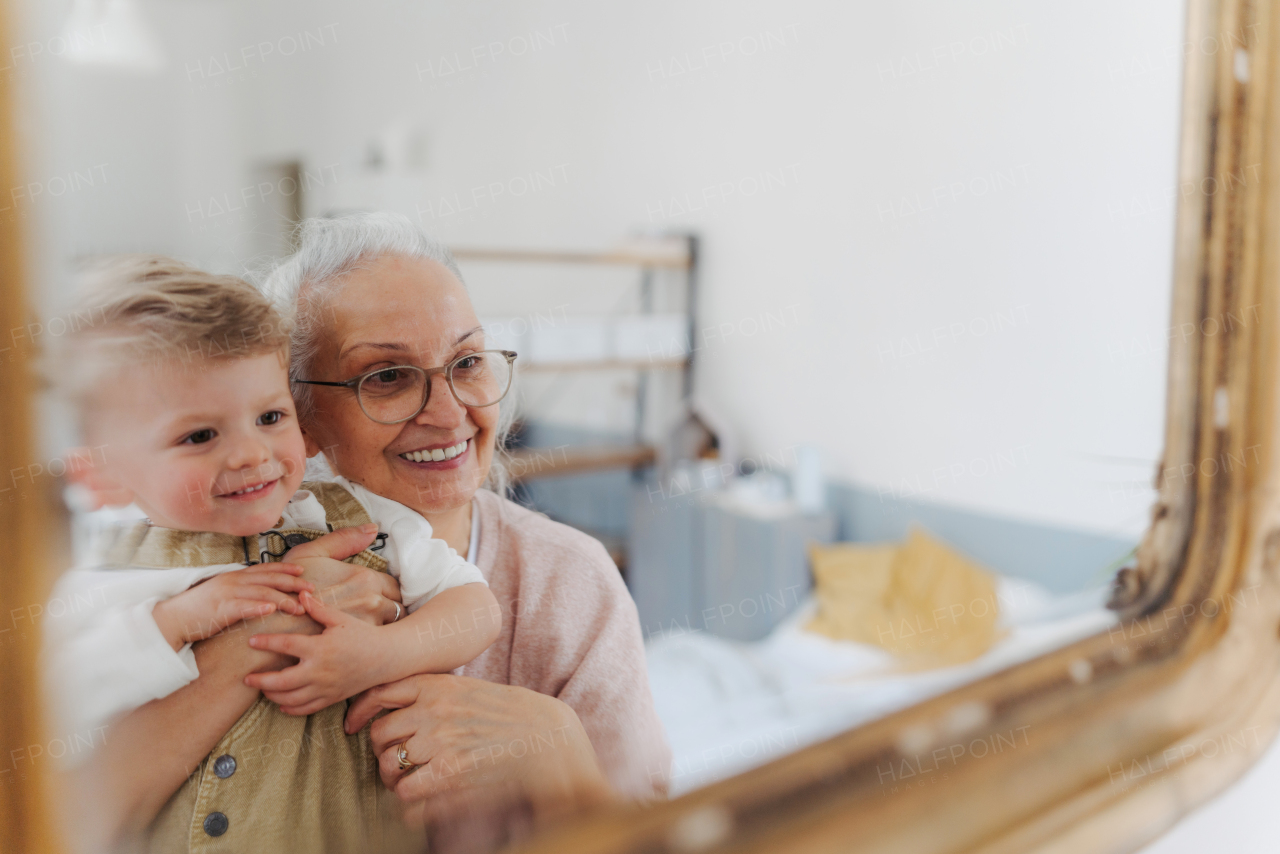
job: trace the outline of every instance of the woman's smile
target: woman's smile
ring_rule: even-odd
[[[442,446],[438,445],[397,454],[398,459],[407,462],[415,468],[435,470],[457,468],[469,460],[472,442],[469,438],[456,443]]]

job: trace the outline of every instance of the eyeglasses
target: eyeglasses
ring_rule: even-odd
[[[398,424],[416,417],[425,407],[430,396],[431,376],[444,374],[452,394],[460,404],[470,407],[484,407],[496,404],[504,398],[510,389],[516,352],[505,350],[486,350],[463,355],[443,366],[427,369],[406,365],[379,368],[343,382],[292,380],[301,384],[354,388],[361,410],[371,419],[381,424]]]

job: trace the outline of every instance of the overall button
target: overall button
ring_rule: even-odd
[[[229,826],[229,820],[222,812],[213,812],[206,817],[203,823],[203,829],[209,836],[214,837],[220,836],[226,832]]]
[[[214,772],[217,777],[223,779],[227,778],[234,774],[237,768],[236,760],[231,755],[225,754],[216,759],[213,765]]]

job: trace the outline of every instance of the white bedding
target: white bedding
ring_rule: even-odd
[[[908,675],[885,675],[893,657],[878,647],[829,639],[803,630],[816,605],[810,600],[765,638],[753,643],[731,642],[703,632],[679,632],[651,638],[647,646],[648,669],[656,704],[674,753],[671,787],[673,796],[733,774],[1015,663],[1110,627],[1116,616],[1102,606],[1106,591],[1101,588],[1067,596],[1053,596],[1036,584],[1002,577],[998,589],[1002,624],[1010,633],[984,656],[965,665]]]

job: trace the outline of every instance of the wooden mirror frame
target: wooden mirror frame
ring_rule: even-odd
[[[1280,405],[1277,339],[1280,326],[1280,92],[1280,0],[1189,0],[1179,165],[1179,198],[1171,320],[1165,453],[1157,475],[1158,501],[1134,567],[1119,574],[1113,603],[1124,619],[1114,628],[667,803],[613,810],[552,830],[524,847],[531,852],[788,851],[929,852],[1134,851],[1241,775],[1271,741],[1280,719]]]
[[[36,669],[38,635],[29,620],[19,621],[12,609],[25,610],[29,604],[46,602],[51,557],[42,533],[63,528],[54,523],[49,501],[51,480],[19,490],[15,473],[28,472],[36,459],[33,429],[34,401],[30,348],[15,345],[18,330],[26,330],[34,314],[27,298],[24,258],[25,217],[11,212],[0,218],[0,369],[0,471],[6,482],[0,484],[0,536],[5,556],[0,566],[0,604],[5,625],[0,625],[0,685],[4,686],[5,699],[0,709],[0,835],[6,849],[41,854],[58,850],[45,798],[48,790],[45,765],[35,762],[20,764],[13,752],[46,742],[38,711]],[[19,157],[13,73],[0,74],[0,186],[19,187],[25,179],[18,167]],[[8,7],[0,4],[0,44],[11,44]]]
[[[548,831],[525,847],[538,852],[764,851],[1020,852],[1034,850],[1133,851],[1238,777],[1267,746],[1280,723],[1280,405],[1277,338],[1280,326],[1280,84],[1278,0],[1190,0],[1178,185],[1200,188],[1179,198],[1165,452],[1158,478],[1159,500],[1136,567],[1121,574],[1115,602],[1125,620],[1117,627],[667,803],[612,808]],[[38,498],[0,502],[0,527],[14,571],[0,573],[5,606],[40,601],[45,553],[39,533],[54,523],[48,504]],[[0,676],[22,702],[0,704],[0,730],[7,746],[27,744],[40,737],[34,702],[34,637],[16,632],[0,644]],[[0,360],[0,455],[7,471],[33,460],[31,388],[25,353]],[[24,851],[54,850],[37,767],[0,788],[0,835]],[[21,220],[0,226],[0,315],[8,329],[26,324],[29,313],[22,286]],[[11,81],[0,79],[0,174],[16,184]],[[1243,46],[1223,36],[1247,33]]]

